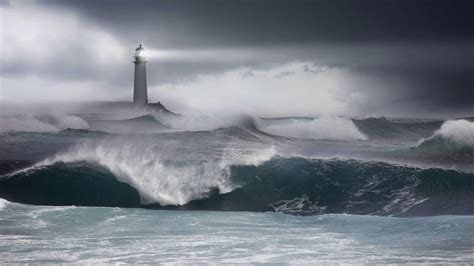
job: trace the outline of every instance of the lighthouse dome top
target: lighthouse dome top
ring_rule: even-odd
[[[145,50],[141,44],[140,43],[139,48],[138,46],[135,50],[135,54],[134,57],[137,58],[144,58],[145,56]]]

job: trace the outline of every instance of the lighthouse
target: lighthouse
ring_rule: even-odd
[[[178,115],[169,110],[162,104],[159,101],[155,103],[149,103],[148,100],[147,88],[146,65],[147,61],[145,55],[145,50],[141,44],[135,50],[134,59],[135,69],[134,82],[133,103],[134,109],[139,109],[143,111],[147,111],[155,113],[159,112],[160,113],[177,116]]]
[[[134,60],[135,68],[134,83],[134,87],[133,102],[135,106],[143,106],[148,104],[147,88],[146,65],[147,62],[145,56],[145,51],[141,44],[135,49]]]

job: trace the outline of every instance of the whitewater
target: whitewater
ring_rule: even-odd
[[[473,263],[474,244],[474,119],[355,118],[338,116],[268,118],[236,114],[232,115],[144,113],[128,112],[93,112],[1,115],[0,123],[0,263],[68,262],[91,263],[215,262],[230,263],[262,262],[273,263]]]

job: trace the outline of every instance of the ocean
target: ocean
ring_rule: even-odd
[[[204,262],[241,263],[262,262],[277,263],[474,263],[474,119],[354,118],[334,116],[265,118],[246,115],[171,115],[163,113],[117,112],[82,112],[67,114],[33,114],[1,115],[0,120],[0,258],[1,263],[49,263],[56,262],[105,263]]]

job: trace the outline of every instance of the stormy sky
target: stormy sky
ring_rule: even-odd
[[[148,68],[149,101],[161,101],[174,110],[186,113],[194,110],[247,112],[267,116],[311,115],[330,114],[358,116],[408,116],[445,117],[474,116],[474,1],[468,0],[330,0],[299,1],[295,0],[209,0],[125,1],[118,0],[20,1],[0,0],[1,53],[0,70],[0,98],[2,102],[16,102],[120,100],[131,100],[133,84],[132,52],[141,42],[150,53]]]

